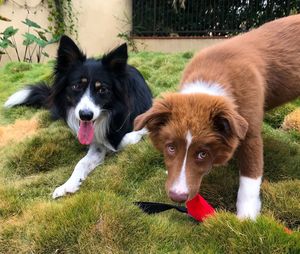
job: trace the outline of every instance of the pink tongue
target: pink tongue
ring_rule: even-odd
[[[90,121],[88,122],[80,121],[80,125],[78,133],[78,138],[80,143],[86,145],[88,145],[92,143],[94,135],[94,127],[92,122]]]

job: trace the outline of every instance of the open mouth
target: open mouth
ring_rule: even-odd
[[[78,138],[79,142],[84,145],[88,145],[92,143],[94,136],[94,122],[96,121],[80,121],[79,125]]]

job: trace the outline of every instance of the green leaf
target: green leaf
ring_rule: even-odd
[[[8,38],[16,34],[19,29],[16,29],[12,26],[7,27],[5,30],[4,30],[2,34],[3,34],[4,38]]]
[[[45,53],[47,52],[42,52],[42,55],[46,56],[44,57],[49,57],[49,54]]]
[[[12,40],[7,39],[8,45],[11,47],[16,48],[16,44],[15,46],[11,41]]]
[[[4,49],[5,49],[9,46],[15,48],[15,46],[9,39],[5,38],[3,38],[0,42],[0,47]]]
[[[31,20],[26,18],[25,21],[23,21],[21,22],[30,27],[32,27],[40,29],[41,27],[41,26]]]
[[[24,39],[22,44],[25,46],[29,46],[29,45],[33,44],[33,41],[28,39]]]
[[[23,36],[26,38],[23,40],[23,45],[28,46],[32,44],[36,41],[37,37],[34,35],[29,33],[25,33]]]
[[[23,36],[25,37],[25,39],[22,44],[27,46],[32,44],[35,43],[40,47],[43,48],[49,44],[48,41],[44,40],[40,38],[39,38],[33,34],[29,33],[25,33]]]
[[[0,41],[0,47],[4,49],[6,49],[9,45],[7,41],[8,40],[4,40]]]
[[[57,43],[60,39],[61,36],[57,35],[56,35],[52,37],[48,42],[49,45],[55,43]]]
[[[43,28],[43,31],[46,33],[50,33],[50,32],[47,28]]]
[[[42,31],[35,30],[41,39],[45,41],[48,41],[44,34],[46,33]]]
[[[48,45],[48,42],[39,38],[37,38],[36,37],[35,42],[39,47],[43,48]]]

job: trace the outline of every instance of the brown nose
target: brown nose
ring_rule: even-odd
[[[177,193],[173,191],[169,191],[169,196],[172,201],[179,203],[181,203],[185,202],[188,198],[188,194],[186,193]]]

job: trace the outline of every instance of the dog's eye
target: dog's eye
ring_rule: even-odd
[[[201,161],[206,158],[207,154],[208,153],[204,151],[200,151],[197,155],[197,160]]]
[[[82,83],[86,84],[88,81],[88,79],[86,78],[81,78],[81,83]]]
[[[107,92],[108,90],[106,87],[102,86],[98,88],[98,93],[103,94]]]
[[[175,154],[176,150],[176,147],[172,144],[168,144],[166,148],[167,148],[167,150],[168,154],[172,155]]]
[[[81,84],[76,84],[72,86],[72,90],[76,91],[80,91],[85,87]]]
[[[96,81],[95,84],[95,88],[98,89],[100,88],[102,84],[101,83],[100,81]]]

